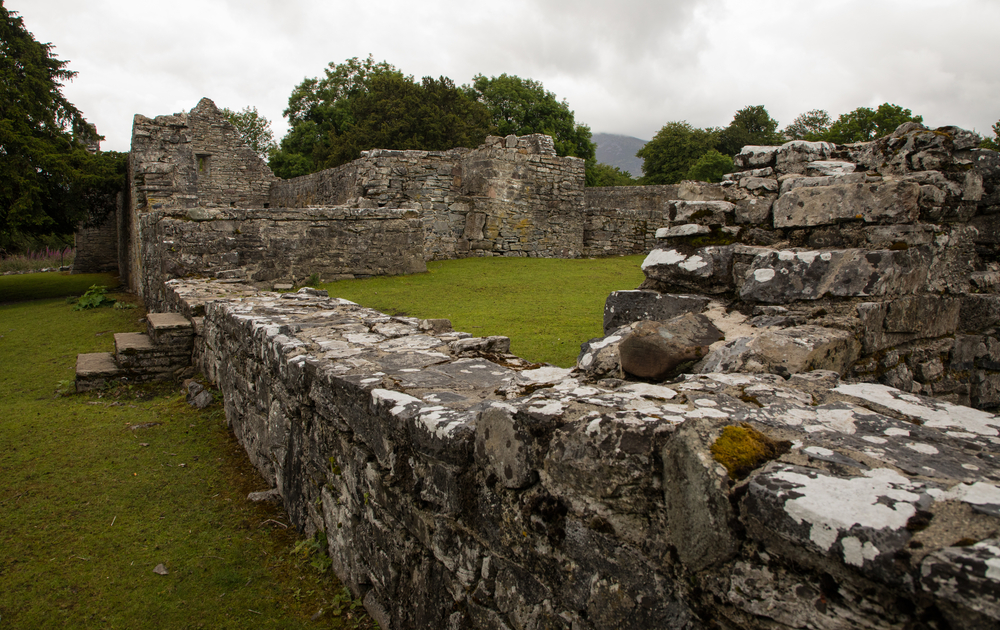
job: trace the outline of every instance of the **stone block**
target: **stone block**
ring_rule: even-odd
[[[620,343],[619,352],[623,371],[643,379],[662,380],[683,363],[697,361],[707,354],[709,345],[723,338],[722,334],[708,318],[701,314],[686,313],[666,321],[639,321]]]
[[[888,181],[874,184],[843,184],[796,188],[778,197],[772,209],[775,228],[819,226],[857,220],[869,223],[911,223],[917,220],[920,211],[918,202],[921,188],[914,182]]]
[[[724,293],[733,290],[734,286],[732,271],[733,246],[711,246],[692,251],[679,248],[653,250],[642,263],[642,268],[647,279],[641,288],[652,289],[668,293],[687,290],[712,294]]]
[[[894,296],[909,294],[919,290],[926,282],[928,271],[924,257],[915,250],[874,250],[848,249],[815,251],[773,251],[756,257],[739,292],[741,298],[748,301],[778,304],[804,300],[815,300],[829,296],[842,297]]]

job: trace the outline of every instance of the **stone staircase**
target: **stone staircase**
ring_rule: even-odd
[[[195,334],[192,322],[182,315],[175,313],[149,313],[147,317],[147,333],[115,333],[115,353],[91,353],[78,355],[76,369],[76,392],[83,392],[101,388],[111,381],[145,382],[175,378],[182,371],[190,366]]]

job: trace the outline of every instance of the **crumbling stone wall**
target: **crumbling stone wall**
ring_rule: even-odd
[[[308,532],[324,531],[335,571],[384,628],[636,628],[666,627],[801,628],[993,627],[1000,621],[1000,579],[991,568],[1000,562],[1000,417],[878,385],[846,383],[830,370],[780,375],[703,373],[656,384],[618,379],[589,380],[586,371],[533,366],[508,354],[506,338],[477,338],[451,330],[446,321],[393,317],[311,290],[281,296],[218,281],[172,280],[165,286],[173,305],[199,319],[201,370],[221,387],[230,426],[267,482],[279,491],[293,523]]]
[[[647,278],[640,291],[616,294],[609,302],[605,330],[617,343],[600,343],[588,356],[588,369],[596,375],[653,369],[632,364],[633,352],[619,352],[617,341],[631,348],[635,319],[666,320],[688,312],[704,316],[726,335],[704,344],[707,355],[688,369],[698,372],[749,372],[788,375],[812,369],[832,369],[851,381],[878,383],[984,409],[1000,408],[1000,354],[996,331],[1000,318],[1000,251],[993,225],[1000,210],[1000,161],[996,152],[977,149],[978,137],[953,126],[933,130],[907,123],[891,135],[873,142],[848,145],[796,141],[777,147],[745,147],[735,160],[740,169],[718,188],[725,200],[669,202],[669,215],[657,235],[661,240],[642,265]]]
[[[674,185],[604,187],[585,188],[585,203],[586,213],[584,235],[584,255],[590,257],[647,253],[656,246],[656,231],[670,221],[672,205],[680,201],[709,201],[726,199],[726,190],[720,187],[699,182],[687,181]]]
[[[129,164],[130,194],[118,225],[120,267],[129,287],[156,305],[164,300],[160,288],[167,279],[195,274],[260,282],[300,280],[316,272],[326,279],[423,271],[426,260],[472,256],[580,256],[583,250],[583,160],[557,157],[550,137],[539,135],[488,139],[482,147],[437,152],[372,149],[353,162],[334,169],[286,181],[275,179],[266,165],[242,141],[212,102],[205,98],[190,112],[152,119],[136,115]]]
[[[159,309],[164,302],[163,283],[170,278],[204,276],[271,284],[279,280],[303,280],[313,274],[328,280],[340,277],[363,277],[408,274],[427,271],[423,256],[422,223],[418,212],[404,209],[331,207],[288,210],[261,210],[194,208],[184,211],[155,211],[138,214],[138,219],[144,245],[141,249],[144,295],[148,304]]]
[[[405,208],[420,211],[424,226],[425,259],[429,260],[473,256],[521,256],[566,257],[580,256],[583,246],[583,160],[557,157],[551,138],[540,134],[521,137],[491,137],[478,149],[454,149],[447,151],[400,151],[379,149],[363,152],[362,157],[340,167],[289,180],[277,181],[271,189],[271,207],[295,208],[316,205]]]

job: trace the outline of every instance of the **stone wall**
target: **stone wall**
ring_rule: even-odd
[[[376,149],[343,166],[291,180],[276,180],[262,160],[243,144],[236,131],[207,98],[190,112],[152,119],[136,115],[129,164],[130,193],[118,224],[119,267],[129,287],[155,304],[162,301],[159,287],[170,278],[197,275],[245,279],[252,282],[295,281],[317,272],[324,279],[424,271],[426,260],[474,256],[519,256],[574,257],[582,254],[584,237],[583,160],[555,156],[552,139],[541,135],[489,139],[480,148],[443,151],[395,151]]]
[[[200,319],[200,369],[221,387],[228,423],[266,481],[279,491],[294,524],[309,533],[324,532],[336,573],[384,628],[582,629],[674,627],[797,628],[993,627],[1000,621],[999,580],[990,568],[1000,561],[1000,458],[1000,417],[880,386],[845,383],[829,370],[790,375],[705,373],[658,384],[612,379],[589,381],[585,371],[532,366],[506,353],[506,338],[477,338],[451,330],[445,321],[393,317],[310,290],[280,296],[217,281],[171,280],[165,287],[173,307]]]
[[[656,230],[670,222],[674,205],[681,201],[713,201],[726,199],[726,190],[718,186],[696,182],[687,181],[674,185],[606,187],[585,188],[585,202],[586,214],[584,234],[584,256],[593,257],[648,253],[656,244]]]
[[[289,180],[278,181],[271,187],[271,207],[299,208],[314,205],[405,208],[419,210],[423,218],[426,260],[475,256],[520,256],[571,257],[581,255],[583,239],[583,160],[557,157],[550,137],[538,135],[519,137],[491,137],[478,149],[454,149],[447,151],[399,151],[379,149],[364,152],[361,158],[340,167]]]
[[[740,169],[718,188],[724,201],[671,201],[669,216],[657,233],[660,241],[642,265],[647,278],[640,292],[620,293],[607,303],[606,332],[616,343],[597,343],[586,368],[596,375],[653,369],[630,363],[632,352],[618,353],[618,341],[632,348],[636,319],[664,320],[689,312],[710,320],[720,335],[704,345],[705,357],[687,368],[696,372],[746,372],[788,375],[817,368],[834,370],[850,381],[877,383],[983,409],[1000,409],[1000,251],[994,226],[1000,209],[1000,158],[996,152],[979,149],[976,135],[950,126],[933,130],[909,123],[883,139],[852,145],[794,141],[779,147],[746,147],[735,159]]]
[[[426,271],[419,212],[404,209],[331,207],[281,210],[191,208],[184,212],[155,211],[138,214],[142,239],[143,294],[149,304],[158,307],[163,302],[162,285],[169,278],[204,276],[272,284],[276,281],[302,281],[314,273],[325,280],[347,277],[411,274]]]
[[[75,233],[75,256],[71,273],[75,274],[84,273],[95,273],[114,272],[118,270],[118,240],[117,217],[122,211],[123,195],[119,194],[117,202],[117,211],[108,215],[100,224],[88,227],[81,226]]]

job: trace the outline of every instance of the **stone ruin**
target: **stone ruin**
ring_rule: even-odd
[[[563,255],[622,251],[648,243],[643,287],[610,295],[604,314],[605,337],[584,343],[575,369],[535,365],[511,355],[505,337],[480,338],[452,330],[448,321],[392,317],[312,289],[280,294],[260,290],[268,268],[247,253],[263,247],[259,260],[295,258],[281,239],[237,249],[238,259],[226,263],[224,243],[238,243],[248,221],[269,221],[259,239],[283,221],[335,223],[330,210],[283,214],[274,183],[246,212],[224,195],[156,201],[154,170],[134,154],[147,205],[133,204],[132,228],[150,226],[177,251],[145,238],[131,240],[149,304],[172,316],[150,315],[150,379],[168,375],[182,344],[199,370],[221,390],[228,423],[267,483],[279,494],[294,524],[309,534],[324,532],[336,573],[384,628],[917,628],[996,627],[1000,624],[1000,420],[996,414],[996,325],[1000,317],[997,259],[1000,161],[960,129],[905,126],[887,138],[854,146],[794,142],[778,147],[747,147],[736,160],[742,169],[721,186],[697,184],[584,192],[582,210],[542,204],[551,214],[580,215],[580,242],[562,235]],[[550,225],[538,209],[501,181],[468,186],[487,194],[428,201],[396,160],[414,160],[452,193],[492,164],[444,166],[445,155],[387,155],[374,151],[351,166],[284,185],[289,198],[305,199],[338,177],[357,183],[369,159],[389,170],[387,185],[333,207],[386,213],[373,220],[411,220],[425,260],[450,247],[477,255],[525,252],[503,216],[531,208],[538,226]],[[521,164],[537,155],[515,138],[477,150]],[[203,263],[206,277],[169,277]],[[123,356],[145,353],[131,336]],[[149,268],[161,253],[177,267]],[[198,171],[196,160],[162,174]],[[194,246],[206,233],[217,235],[202,252]]]

